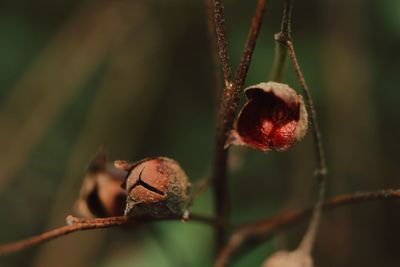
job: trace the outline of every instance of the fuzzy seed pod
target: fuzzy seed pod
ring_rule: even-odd
[[[189,183],[186,175],[177,162],[171,159],[164,157],[157,157],[153,158],[148,158],[132,164],[125,161],[116,161],[114,165],[119,168],[129,172],[125,182],[125,187],[127,194],[127,198],[125,211],[125,215],[134,217],[147,216],[155,218],[161,218],[173,215],[178,215],[182,213],[184,207],[188,200]]]
[[[262,267],[312,267],[314,266],[313,261],[310,255],[305,253],[303,253],[303,251],[296,250],[291,252],[287,251],[279,251],[275,253],[270,257],[263,263]]]
[[[270,150],[282,151],[286,150],[292,146],[295,142],[301,140],[304,136],[308,127],[307,114],[302,96],[297,94],[296,91],[285,84],[273,82],[264,82],[259,84],[251,86],[245,89],[245,94],[248,100],[240,112],[235,123],[234,127],[227,141],[227,146],[231,144],[248,146],[254,149],[265,151],[272,151]]]
[[[87,218],[94,217],[106,217],[119,216],[123,215],[125,206],[126,194],[125,190],[120,186],[124,183],[124,178],[127,174],[125,171],[117,169],[107,164],[106,159],[106,155],[104,151],[100,151],[92,161],[89,166],[81,188],[79,199],[75,202],[75,210],[82,216]]]

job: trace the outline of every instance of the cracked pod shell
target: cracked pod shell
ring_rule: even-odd
[[[155,218],[162,218],[174,215],[180,215],[188,200],[189,182],[185,173],[176,161],[165,157],[157,157],[153,158],[148,158],[132,164],[122,161],[116,161],[115,166],[129,172],[124,185],[127,193],[127,198],[125,211],[125,215],[133,217],[138,217],[147,216]]]
[[[227,141],[227,147],[231,144],[247,146],[251,148],[263,151],[269,151],[274,150],[279,151],[283,151],[289,148],[296,142],[303,138],[308,128],[308,118],[302,96],[296,93],[297,92],[285,84],[273,82],[265,82],[251,86],[245,89],[245,94],[248,99],[244,106],[239,113],[232,131]]]

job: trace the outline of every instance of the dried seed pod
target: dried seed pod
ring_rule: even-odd
[[[106,159],[106,154],[102,149],[92,161],[89,166],[80,191],[80,196],[75,205],[75,209],[81,216],[89,218],[92,217],[106,217],[119,216],[124,214],[126,195],[126,191],[121,187],[128,172],[123,171],[107,164]]]
[[[238,115],[235,125],[227,141],[227,146],[231,144],[248,146],[254,149],[265,151],[275,150],[282,151],[289,149],[296,141],[302,140],[308,128],[307,114],[302,96],[297,94],[296,91],[285,84],[273,82],[264,82],[259,84],[251,86],[245,89],[245,93],[248,100]]]
[[[274,254],[270,257],[264,262],[263,267],[312,267],[314,266],[313,261],[310,255],[298,250],[297,250],[289,252],[290,251],[279,251]]]
[[[125,211],[125,215],[134,217],[143,216],[147,216],[157,218],[161,218],[173,215],[177,215],[182,213],[184,207],[188,200],[189,181],[186,175],[177,162],[171,159],[164,157],[146,158],[136,163],[131,164],[125,161],[116,161],[114,165],[119,168],[129,172],[125,182],[125,186],[127,194],[127,198]]]

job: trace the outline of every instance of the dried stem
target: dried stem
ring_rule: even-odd
[[[231,69],[229,63],[225,33],[222,0],[214,0],[214,15],[217,38],[217,43],[224,74],[225,82],[225,88],[222,94],[220,102],[219,115],[217,126],[217,134],[216,138],[214,166],[211,178],[214,182],[214,186],[215,206],[216,216],[224,220],[228,220],[229,215],[229,199],[227,177],[227,151],[224,147],[228,136],[233,124],[235,113],[239,99],[240,93],[246,77],[249,67],[265,9],[265,0],[259,0],[255,12],[245,46],[235,77],[234,83],[231,82]],[[216,230],[216,249],[219,250],[224,244],[226,230],[219,226]]]
[[[297,78],[303,90],[303,92],[310,116],[310,120],[313,128],[312,129],[315,151],[317,167],[315,174],[318,180],[319,194],[317,203],[315,207],[314,213],[311,219],[311,222],[301,243],[299,247],[300,248],[304,249],[304,252],[309,253],[311,252],[315,237],[318,227],[321,210],[322,202],[325,196],[326,186],[326,179],[327,169],[326,160],[321,138],[321,134],[318,123],[314,104],[308,87],[306,83],[298,62],[293,45],[292,40],[287,40],[286,43],[290,58],[295,70]]]
[[[265,10],[266,0],[258,0],[254,16],[253,16],[250,30],[248,34],[244,50],[242,55],[240,61],[238,68],[236,71],[234,86],[234,92],[238,95],[240,93],[246,78],[251,61],[252,57],[255,47],[256,41],[258,36],[262,21]],[[236,103],[237,105],[237,100]]]
[[[122,225],[127,224],[128,220],[126,216],[117,217],[100,219],[96,219],[81,221],[76,221],[75,223],[55,229],[27,239],[3,245],[0,246],[0,256],[9,254],[14,253],[19,251],[51,240],[74,232],[86,230],[108,228]]]
[[[219,255],[215,264],[216,267],[222,267],[227,266],[228,263],[237,252],[242,248],[241,252],[243,253],[252,249],[256,245],[266,241],[278,232],[284,230],[300,221],[308,218],[315,208],[315,207],[300,210],[283,212],[277,215],[262,220],[258,222],[250,223],[242,226],[233,234],[228,242]],[[325,211],[334,209],[345,206],[369,201],[380,200],[389,200],[400,199],[400,190],[395,190],[390,189],[372,192],[359,192],[337,196],[323,203],[322,208]]]
[[[211,52],[212,62],[213,63],[212,70],[213,74],[214,90],[215,95],[219,97],[220,93],[221,93],[220,74],[221,74],[218,67],[218,57],[217,40],[216,36],[214,20],[213,11],[213,0],[205,0],[206,14],[208,35],[209,43],[209,47]]]
[[[212,176],[210,179],[214,182],[214,206],[216,216],[226,220],[229,216],[228,215],[229,199],[227,187],[227,173],[226,169],[227,163],[227,153],[224,149],[224,146],[227,126],[225,126],[226,108],[229,96],[232,95],[231,70],[229,62],[225,32],[223,9],[222,0],[214,0],[214,18],[218,49],[223,71],[225,83],[225,88],[221,95],[219,111],[219,120],[217,126],[216,140],[214,156],[214,166]],[[224,245],[225,231],[222,227],[217,227],[215,230],[215,248],[217,252]]]
[[[157,221],[180,220],[182,216],[172,216],[167,218],[157,219],[144,217],[142,218],[129,218],[125,216],[121,216],[104,218],[95,218],[91,219],[79,218],[69,215],[66,219],[67,225],[49,231],[30,238],[6,244],[0,246],[0,256],[11,254],[51,240],[75,232],[87,230],[108,228],[130,224]],[[214,226],[219,225],[229,228],[230,226],[223,221],[205,216],[192,214],[191,217],[192,220],[207,224]]]
[[[223,7],[222,0],[214,0],[214,18],[215,28],[217,39],[217,43],[219,54],[220,59],[222,66],[226,88],[231,87],[231,67],[229,62],[229,58],[225,30],[225,19],[223,13]]]
[[[317,165],[317,174],[318,178],[323,179],[327,172],[325,155],[324,150],[322,144],[321,135],[317,119],[315,107],[308,87],[306,83],[298,62],[293,45],[292,41],[288,40],[287,39],[286,43],[289,53],[290,58],[294,67],[296,74],[302,88],[305,97],[305,101],[308,107],[310,115],[310,119],[313,129],[313,135]]]

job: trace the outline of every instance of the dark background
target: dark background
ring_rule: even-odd
[[[179,160],[193,182],[210,174],[214,139],[216,94],[213,85],[213,65],[207,33],[204,1],[82,1],[17,0],[0,2],[0,242],[4,243],[26,237],[63,224],[77,197],[87,164],[102,144],[108,149],[110,161],[120,159],[135,161],[148,156],[164,155]],[[316,103],[329,165],[329,195],[399,187],[400,86],[400,2],[392,0],[371,1],[295,0],[293,19],[293,37],[300,62]],[[197,223],[163,222],[139,227],[135,230],[113,229],[79,233],[0,259],[0,266],[48,267],[212,266],[212,232],[209,227]],[[286,153],[262,153],[236,148],[231,151],[231,179],[232,219],[238,223],[265,217],[284,209],[305,207],[313,203],[316,190],[312,174],[314,163],[311,134]],[[324,267],[333,266],[400,266],[399,201],[359,204],[324,214],[315,252],[316,266]],[[279,30],[282,1],[268,1],[266,13],[246,86],[268,80],[274,51],[273,34]],[[225,1],[226,22],[231,61],[234,67],[238,64],[256,1]],[[293,228],[241,258],[234,266],[258,266],[276,248],[295,248],[305,229],[305,223]],[[211,215],[212,205],[211,194],[208,190],[196,203],[193,211]],[[284,81],[299,90],[292,67],[287,65]]]

